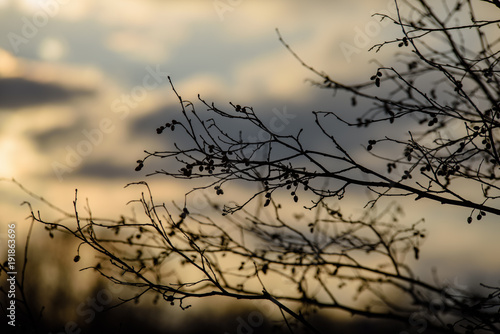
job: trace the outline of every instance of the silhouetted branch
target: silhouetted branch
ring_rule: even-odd
[[[278,307],[288,328],[292,330],[292,319],[316,333],[306,314],[311,309],[336,309],[356,315],[404,322],[438,302],[439,307],[426,322],[429,328],[445,332],[500,332],[499,302],[500,288],[483,285],[488,294],[481,295],[441,283],[424,281],[412,271],[412,261],[419,260],[421,243],[426,235],[419,220],[402,223],[401,198],[427,199],[431,203],[452,205],[470,212],[466,221],[480,220],[488,214],[500,216],[499,158],[500,93],[498,20],[478,19],[477,2],[465,0],[431,4],[420,1],[397,1],[397,16],[379,15],[391,21],[399,28],[399,37],[376,45],[371,49],[397,48],[391,65],[381,65],[361,83],[346,84],[306,63],[278,33],[278,39],[297,61],[316,77],[311,83],[320,88],[348,94],[354,108],[360,99],[370,106],[360,112],[345,114],[335,111],[312,111],[311,124],[317,140],[324,142],[320,149],[306,139],[309,128],[279,132],[253,107],[230,103],[226,110],[199,97],[196,104],[182,98],[169,78],[172,90],[179,102],[179,115],[159,126],[155,131],[160,135],[170,132],[174,138],[172,148],[164,151],[146,151],[135,170],[140,171],[153,159],[167,159],[170,167],[156,170],[148,175],[162,175],[181,180],[198,179],[201,183],[187,192],[182,207],[157,204],[146,181],[132,184],[146,189],[132,204],[142,207],[143,217],[122,217],[117,221],[80,215],[75,192],[74,213],[59,212],[75,221],[72,227],[66,220],[47,222],[32,211],[33,219],[46,225],[50,233],[56,229],[69,233],[102,256],[100,261],[92,268],[114,283],[138,289],[135,300],[150,292],[185,310],[191,298],[222,296],[244,300],[267,300]],[[221,209],[213,198],[206,198],[212,209],[197,213],[190,204],[190,195],[205,189],[218,196],[230,193],[232,184],[256,186],[241,202],[225,201]],[[368,140],[362,153],[356,152],[339,137],[338,128],[365,129],[384,124],[383,134]],[[367,190],[371,193],[361,214],[347,214],[336,201],[343,199],[352,187]],[[280,205],[284,193],[295,202],[306,196],[312,204],[300,207],[307,215],[295,215]],[[291,288],[274,293],[270,285],[274,279]],[[391,198],[393,202],[380,210],[381,198]],[[496,1],[481,1],[493,10],[500,6]],[[342,298],[341,289],[348,290],[353,300]],[[201,105],[206,111],[198,112],[195,105]],[[189,267],[189,275],[182,274]]]

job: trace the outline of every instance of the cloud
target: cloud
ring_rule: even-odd
[[[152,111],[149,111],[138,116],[130,122],[130,132],[136,136],[143,135],[150,135],[155,133],[155,129],[166,122],[171,120],[172,116],[169,116],[176,114],[176,110],[171,106],[162,106]]]
[[[211,20],[211,15],[216,16],[208,2],[199,2],[193,7],[193,1],[186,2],[174,1],[155,4],[150,2],[128,1],[119,1],[115,4],[112,0],[110,3],[101,3],[102,9],[95,15],[106,31],[105,42],[109,50],[126,56],[137,61],[157,62],[164,62],[169,60],[173,51],[177,50],[179,46],[190,40],[194,29],[201,24],[209,24]],[[116,16],[116,7],[120,7],[120,15]]]
[[[93,161],[88,163],[84,163],[78,171],[78,177],[90,178],[105,179],[111,180],[112,179],[117,179],[120,181],[133,179],[137,174],[134,169],[135,165],[133,159],[129,159],[129,166],[118,166],[109,161]]]
[[[144,60],[155,63],[165,61],[169,56],[166,48],[160,43],[149,35],[143,36],[145,35],[132,31],[121,31],[119,32],[110,33],[106,41],[106,46],[111,50],[115,52],[124,54],[128,57],[139,61]]]
[[[37,105],[61,102],[66,102],[76,97],[86,96],[90,96],[94,94],[93,90],[85,89],[69,89],[56,84],[48,83],[42,83],[21,78],[5,78],[0,80],[0,109],[29,107]]]
[[[73,134],[78,131],[80,126],[76,120],[70,118],[69,122],[53,123],[48,124],[44,127],[37,129],[29,129],[30,135],[29,135],[37,145],[40,151],[45,152],[60,143],[68,141],[69,138],[72,138]],[[53,118],[58,117],[54,114],[48,114]]]

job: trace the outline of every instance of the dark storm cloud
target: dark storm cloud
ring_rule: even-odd
[[[154,135],[157,131],[155,129],[164,124],[171,121],[173,117],[178,116],[177,109],[177,105],[175,106],[164,106],[160,107],[155,111],[148,114],[142,117],[137,118],[134,122],[130,124],[130,131],[136,135]]]
[[[41,104],[64,102],[76,97],[93,95],[94,91],[86,89],[68,89],[56,84],[41,83],[20,78],[5,78],[0,80],[0,109],[29,107]]]
[[[307,146],[316,149],[322,149],[331,144],[330,140],[323,134],[315,124],[312,112],[320,110],[334,111],[350,120],[354,121],[354,117],[349,115],[350,105],[350,99],[334,100],[329,94],[317,94],[312,101],[302,102],[292,102],[285,100],[274,99],[256,101],[252,106],[255,112],[267,127],[274,129],[279,135],[295,135],[302,129],[301,142]],[[179,132],[173,133],[169,130],[165,130],[160,136],[156,134],[156,128],[176,118],[179,122],[184,120],[177,104],[160,107],[153,112],[149,112],[144,116],[135,118],[130,124],[130,132],[137,136],[145,136],[151,138],[155,138],[160,145],[155,149],[166,149],[174,141],[182,144],[184,139],[190,141]],[[214,117],[221,128],[226,130],[236,138],[241,130],[243,136],[254,142],[262,135],[257,128],[235,120],[221,118],[211,112],[199,101],[193,100],[196,111],[203,120]],[[371,129],[360,129],[346,126],[331,117],[330,124],[335,127],[335,134],[339,137],[339,141],[347,147],[359,147],[360,143],[365,143],[372,134]],[[210,103],[214,102],[217,107],[230,113],[232,108],[229,104],[230,98],[218,98],[214,100],[207,97],[206,101]],[[196,121],[192,125],[201,131]],[[153,149],[149,147],[144,149]]]
[[[134,159],[127,159],[131,161],[129,166],[119,166],[111,164],[109,161],[93,162],[86,163],[82,164],[78,171],[78,175],[80,176],[92,178],[115,179],[123,178],[129,180],[133,179],[137,174],[134,169],[136,165]]]
[[[54,147],[65,146],[61,143],[66,143],[72,136],[72,135],[81,131],[81,125],[85,120],[80,120],[79,122],[75,122],[72,126],[64,127],[51,128],[41,132],[36,132],[28,134],[37,145],[41,151],[46,151]]]

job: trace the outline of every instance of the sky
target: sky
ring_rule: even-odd
[[[371,71],[366,52],[370,42],[389,34],[371,15],[374,11],[388,11],[389,2],[369,2],[319,1],[308,3],[297,1],[118,1],[4,1],[0,3],[1,36],[0,41],[0,156],[4,157],[0,170],[1,178],[14,178],[33,191],[59,204],[71,201],[75,187],[92,200],[102,196],[124,201],[128,195],[122,190],[123,184],[144,178],[133,170],[144,149],[162,148],[162,143],[153,130],[177,111],[177,102],[167,80],[170,75],[178,92],[187,100],[195,101],[199,93],[204,99],[226,106],[231,101],[256,107],[265,115],[277,109],[300,117],[307,117],[313,108],[330,108],[332,104],[331,94],[319,91],[304,81],[315,76],[302,67],[278,41],[276,28],[301,56],[312,65],[350,81],[364,70]],[[2,193],[10,218],[17,209],[19,199],[6,184]],[[357,29],[365,29],[369,21],[379,27],[378,35],[356,42]],[[95,199],[95,209],[109,210],[109,204]],[[352,45],[356,51],[346,52],[338,45],[342,42]],[[355,61],[364,66],[347,66]]]
[[[312,110],[342,110],[351,100],[334,100],[331,93],[313,87],[305,81],[315,76],[298,63],[278,40],[277,28],[286,41],[309,65],[347,82],[366,81],[378,66],[371,60],[383,62],[391,58],[390,51],[368,52],[369,47],[397,33],[396,28],[371,16],[374,12],[393,13],[392,1],[335,1],[193,0],[187,1],[165,0],[0,0],[0,167],[0,224],[17,223],[21,234],[26,232],[27,207],[18,205],[30,197],[8,179],[13,178],[33,192],[70,211],[76,188],[81,198],[88,198],[92,210],[102,216],[115,216],[130,210],[126,203],[137,196],[137,189],[123,188],[129,182],[147,180],[160,200],[168,201],[181,199],[186,189],[171,179],[145,176],[148,171],[135,172],[136,160],[143,158],[145,149],[152,150],[165,148],[165,138],[157,136],[155,128],[173,118],[179,107],[166,76],[171,77],[176,89],[184,99],[196,102],[198,96],[226,107],[232,102],[251,106],[268,117],[277,111],[290,114],[291,127],[308,120]],[[407,206],[408,216],[419,213],[434,217],[427,228],[431,233],[424,250],[423,267],[438,266],[451,275],[472,270],[463,268],[456,259],[471,258],[474,268],[482,268],[487,274],[493,271],[494,255],[500,251],[490,220],[471,231],[458,222],[465,214],[448,208],[426,211],[419,207]],[[472,246],[483,250],[484,257],[477,257],[467,249]],[[339,133],[349,136],[347,131],[339,129]]]

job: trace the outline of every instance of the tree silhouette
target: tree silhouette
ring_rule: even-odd
[[[186,195],[183,205],[170,207],[155,202],[147,182],[132,184],[146,189],[135,203],[143,207],[144,217],[122,217],[118,220],[105,220],[80,216],[76,194],[73,213],[65,213],[65,219],[76,221],[47,222],[32,211],[33,218],[45,224],[50,231],[57,229],[68,232],[101,255],[102,260],[91,268],[115,283],[134,287],[138,292],[124,302],[135,300],[148,293],[186,310],[191,298],[222,296],[244,300],[265,300],[277,306],[287,327],[301,326],[312,332],[320,332],[309,319],[316,310],[339,309],[351,314],[402,322],[420,333],[427,329],[445,332],[500,332],[499,287],[482,285],[482,293],[438,281],[426,282],[413,272],[410,264],[419,259],[420,245],[426,234],[419,219],[403,222],[401,198],[426,199],[438,204],[456,206],[469,224],[488,215],[500,216],[499,158],[500,80],[498,65],[500,57],[499,19],[482,18],[488,13],[500,14],[498,1],[444,1],[430,5],[425,1],[396,1],[397,15],[375,14],[381,20],[389,20],[399,28],[399,37],[373,46],[372,51],[393,48],[395,55],[390,66],[381,65],[360,84],[345,84],[309,65],[299,57],[278,33],[279,40],[300,63],[318,78],[309,82],[318,87],[335,92],[338,98],[350,97],[352,105],[368,105],[364,111],[348,115],[333,111],[312,111],[310,125],[293,133],[278,131],[250,106],[233,103],[225,109],[198,97],[204,112],[192,102],[184,100],[170,81],[179,102],[179,116],[158,127],[156,133],[173,139],[175,144],[166,151],[146,151],[135,170],[140,171],[156,158],[166,159],[168,167],[148,174],[200,181]],[[365,152],[355,151],[335,134],[339,126],[367,131],[374,127],[383,128],[385,135],[375,135],[365,143]],[[347,215],[339,201],[357,188],[372,193],[361,213]],[[190,204],[192,195],[208,189],[220,197],[206,196],[209,208],[197,213]],[[242,202],[225,200],[231,193],[249,185],[255,188]],[[306,132],[313,128],[321,137],[321,148],[307,140]],[[287,195],[297,204],[292,209],[305,212],[293,216],[283,203]],[[267,286],[277,283],[292,288],[276,292]],[[389,204],[381,203],[383,198],[393,199]]]

